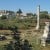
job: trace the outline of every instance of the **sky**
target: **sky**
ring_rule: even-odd
[[[45,10],[49,12],[50,14],[50,0],[0,0],[0,10],[11,10],[16,11],[20,8],[24,13],[26,12],[30,12],[35,13],[38,5],[40,5],[40,8],[42,12],[44,10],[45,12]]]

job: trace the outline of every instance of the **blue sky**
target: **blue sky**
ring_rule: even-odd
[[[19,8],[22,9],[23,12],[34,12],[32,13],[36,12],[36,9],[39,4],[41,8],[41,10],[45,10],[49,12],[50,12],[50,0],[0,0],[0,10],[10,10],[17,11]]]

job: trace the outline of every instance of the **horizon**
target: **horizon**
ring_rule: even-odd
[[[15,11],[15,12],[19,9],[21,9],[23,13],[29,13],[27,12],[36,13],[37,9],[37,6],[40,5],[40,10],[43,11],[48,11],[48,13],[50,13],[50,9],[49,4],[50,4],[50,0],[12,0],[14,1],[10,0],[0,0],[0,10],[8,10]]]

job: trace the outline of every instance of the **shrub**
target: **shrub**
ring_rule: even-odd
[[[1,19],[7,19],[6,15],[2,15],[4,16],[1,16]]]

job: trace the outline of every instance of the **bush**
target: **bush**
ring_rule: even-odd
[[[0,29],[4,28],[3,27],[3,24],[0,23]]]
[[[40,18],[43,19],[44,18],[45,19],[49,19],[49,15],[47,14],[40,14]]]
[[[6,15],[4,15],[0,18],[3,19],[7,19]]]

